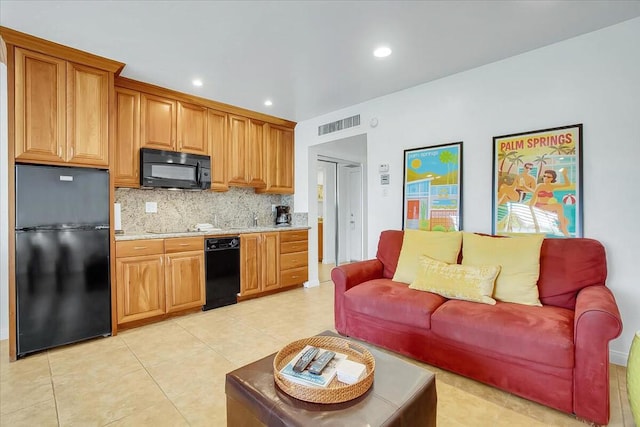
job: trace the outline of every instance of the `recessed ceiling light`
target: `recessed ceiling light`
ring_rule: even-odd
[[[272,106],[273,104],[271,100],[266,100],[264,103],[265,106]]]
[[[375,57],[382,58],[389,56],[392,52],[392,51],[389,47],[385,46],[381,46],[381,47],[376,48],[373,53]]]
[[[194,79],[192,82],[193,85],[199,87],[203,86],[203,84],[202,80],[198,79]]]

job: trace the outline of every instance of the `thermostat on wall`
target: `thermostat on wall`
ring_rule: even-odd
[[[384,173],[389,172],[389,164],[380,164],[379,167],[379,173]]]

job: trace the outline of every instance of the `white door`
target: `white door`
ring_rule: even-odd
[[[349,258],[351,262],[362,260],[362,175],[361,166],[356,168],[352,168],[349,173],[349,204],[348,209],[349,215],[347,227],[347,239]]]

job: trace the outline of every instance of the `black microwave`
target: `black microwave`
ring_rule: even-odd
[[[140,151],[140,185],[144,188],[175,188],[180,189],[203,190],[211,189],[211,162],[209,156],[200,155],[178,152],[141,148]]]

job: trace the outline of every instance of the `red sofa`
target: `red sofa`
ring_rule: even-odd
[[[376,259],[358,262],[333,268],[331,275],[335,288],[335,326],[338,333],[360,339],[499,388],[598,424],[607,424],[609,419],[609,372],[608,343],[622,332],[622,323],[614,296],[605,285],[607,271],[604,247],[596,240],[583,238],[565,239],[545,239],[542,245],[538,286],[542,307],[500,302],[494,305],[447,299],[436,294],[410,289],[405,283],[392,282],[403,241],[403,232],[390,230],[381,233]]]

